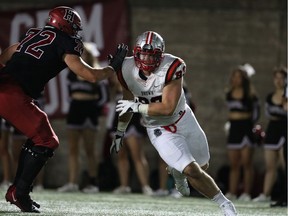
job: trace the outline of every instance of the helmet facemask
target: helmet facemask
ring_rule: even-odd
[[[134,53],[134,59],[137,67],[142,70],[145,71],[152,72],[156,70],[159,66],[163,58],[164,46],[164,42],[161,36],[158,34],[154,32],[146,32],[144,33],[138,37],[133,53]],[[150,42],[146,39],[150,37]]]

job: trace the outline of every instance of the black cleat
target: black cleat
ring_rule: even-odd
[[[15,185],[11,185],[8,189],[6,195],[5,194],[6,201],[17,206],[17,207],[21,209],[22,212],[27,212],[40,213],[40,211],[35,207],[39,208],[40,207],[40,205],[32,200],[29,195],[29,194],[23,196],[17,197],[16,196],[16,187]],[[37,207],[38,205],[39,207]]]

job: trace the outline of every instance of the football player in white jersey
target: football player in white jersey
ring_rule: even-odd
[[[208,163],[210,158],[208,145],[206,136],[197,121],[192,111],[187,104],[183,89],[183,77],[186,71],[186,66],[183,60],[170,54],[164,52],[165,46],[163,38],[157,33],[152,31],[148,31],[138,36],[133,52],[133,56],[125,58],[121,71],[117,71],[118,78],[123,88],[123,99],[118,101],[116,108],[119,115],[117,130],[109,152],[118,152],[122,145],[122,138],[133,113],[141,113],[143,118],[143,124],[147,129],[148,135],[151,142],[156,149],[163,160],[168,164],[167,171],[174,177],[176,189],[184,196],[190,196],[190,191],[187,179],[191,186],[208,198],[216,202],[220,207],[225,215],[237,215],[236,210],[232,202],[225,197],[213,180],[205,171],[208,167]]]

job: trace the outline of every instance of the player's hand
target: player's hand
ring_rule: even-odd
[[[127,54],[128,50],[128,46],[123,44],[118,44],[116,51],[116,54],[115,52],[114,56],[110,54],[111,55],[108,55],[109,66],[111,66],[116,72],[121,70],[122,64]]]
[[[119,100],[117,105],[116,106],[116,112],[120,112],[119,115],[120,116],[121,116],[125,113],[130,112],[136,113],[139,112],[139,107],[141,103],[128,100]]]
[[[112,154],[114,152],[118,153],[121,148],[123,144],[123,142],[124,132],[117,130],[114,136],[114,138],[111,145],[110,150],[110,154]]]

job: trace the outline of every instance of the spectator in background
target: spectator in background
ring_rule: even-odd
[[[228,118],[230,125],[227,143],[229,163],[230,163],[229,186],[229,190],[226,195],[230,200],[236,199],[238,195],[241,175],[241,171],[243,168],[243,192],[237,199],[248,202],[251,198],[251,193],[253,181],[253,148],[255,144],[252,130],[255,123],[259,117],[259,102],[255,90],[250,81],[250,76],[255,73],[253,67],[248,64],[239,66],[233,70],[230,79],[230,86],[226,93],[226,100],[228,108]]]
[[[282,169],[285,173],[284,147],[287,146],[287,106],[285,110],[285,106],[286,102],[283,103],[283,97],[286,83],[287,79],[287,68],[276,68],[273,72],[273,80],[274,88],[273,92],[269,93],[266,98],[265,109],[269,122],[266,131],[266,135],[264,145],[264,153],[266,169],[263,190],[261,194],[257,197],[253,199],[253,201],[260,202],[269,202],[271,199],[271,195],[275,181],[277,177],[277,171],[280,164]],[[286,190],[282,190],[281,193],[286,194],[288,192]],[[287,204],[287,196],[286,198],[286,206]]]
[[[99,161],[96,160],[95,152],[96,138],[96,133],[98,125],[98,119],[102,112],[102,107],[108,100],[108,96],[106,84],[103,81],[95,83],[91,83],[78,76],[70,71],[68,74],[68,85],[70,96],[70,105],[67,117],[67,130],[69,151],[68,156],[68,162],[69,178],[68,183],[57,189],[60,192],[70,192],[77,191],[79,188],[78,180],[79,176],[79,146],[84,149],[87,161],[88,175],[88,184],[81,190],[86,193],[96,193],[99,191],[97,175],[98,173],[98,167]],[[82,56],[83,60],[93,67],[99,67],[98,60],[99,53],[96,44],[84,42],[84,50]]]
[[[270,206],[271,207],[287,207],[287,192],[288,194],[287,187],[287,171],[288,173],[287,166],[287,153],[288,155],[287,148],[287,134],[286,135],[286,142],[284,142],[284,147],[283,151],[285,163],[285,167],[284,178],[281,185],[281,191],[283,191],[277,199],[276,201],[271,203]],[[287,76],[287,68],[285,68],[286,74],[285,86],[284,90],[283,99],[283,107],[287,114],[288,110],[288,95]],[[287,132],[287,130],[286,129],[286,134]]]
[[[146,195],[153,195],[153,191],[149,185],[149,166],[145,154],[143,147],[144,141],[145,141],[144,136],[147,136],[145,129],[141,124],[141,114],[135,114],[131,120],[124,137],[124,143],[123,148],[119,152],[117,156],[118,173],[120,180],[120,186],[114,189],[113,193],[120,194],[131,193],[131,187],[129,186],[130,182],[130,165],[129,154],[131,158],[136,171],[137,176],[139,181],[141,185],[142,193]],[[114,116],[117,120],[118,115]]]

